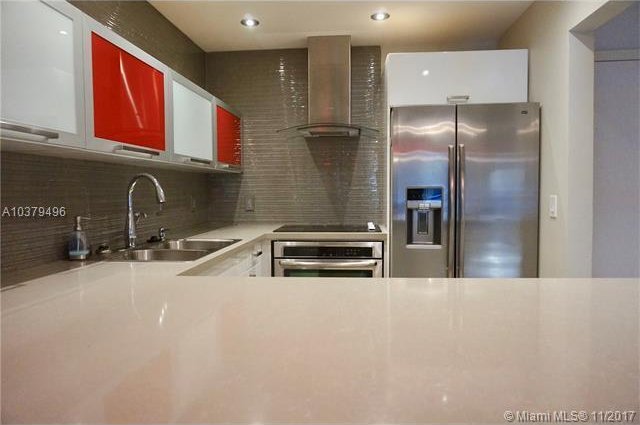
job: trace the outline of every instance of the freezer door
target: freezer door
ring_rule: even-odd
[[[443,277],[454,273],[453,263],[455,252],[449,242],[454,238],[453,228],[449,226],[449,214],[454,219],[449,187],[455,185],[455,106],[436,106],[399,107],[391,109],[391,158],[392,180],[391,261],[390,272],[392,277]]]
[[[458,202],[456,235],[457,241],[457,252],[456,265],[458,277],[537,277],[538,247],[539,164],[540,156],[539,133],[539,105],[535,103],[514,103],[514,104],[468,105],[458,106],[457,116],[458,168]]]

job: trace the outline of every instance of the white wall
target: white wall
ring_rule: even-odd
[[[594,220],[593,273],[594,277],[640,277],[640,172],[640,128],[639,121],[640,61],[596,62],[595,106],[596,114],[594,184]]]
[[[593,277],[640,277],[640,60],[615,60],[595,63],[595,129],[594,152],[594,204]],[[640,49],[640,5],[638,3],[596,31],[595,44],[597,51]]]
[[[593,183],[593,35],[588,33],[626,5],[595,1],[575,2],[535,2],[525,12],[505,33],[498,44],[502,48],[529,48],[529,101],[540,102],[542,107],[541,126],[541,201],[540,244],[540,277],[578,277],[591,275]],[[559,216],[554,220],[547,215],[550,194],[557,194],[559,198]],[[578,27],[583,33],[572,33]]]

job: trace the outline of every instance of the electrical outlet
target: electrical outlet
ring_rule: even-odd
[[[558,216],[558,196],[554,194],[555,195],[550,195],[549,200],[549,206],[548,211],[550,219],[551,218],[557,218]]]
[[[194,196],[191,196],[190,199],[190,206],[191,212],[195,212],[197,209],[197,202]]]
[[[245,211],[254,211],[255,209],[255,198],[252,194],[251,196],[247,196],[245,199]]]

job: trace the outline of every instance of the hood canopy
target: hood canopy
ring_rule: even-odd
[[[363,135],[368,135],[372,136],[378,134],[377,130],[351,124],[351,36],[322,36],[308,37],[308,99],[309,105],[308,123],[285,129],[279,131],[296,131],[306,138],[337,137],[358,138]]]

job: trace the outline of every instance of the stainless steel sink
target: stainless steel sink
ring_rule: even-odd
[[[142,262],[161,261],[192,261],[229,246],[240,241],[240,239],[222,239],[200,240],[181,239],[177,240],[171,240],[152,245],[146,248],[132,249],[126,249],[102,255],[102,259],[108,261],[138,261]]]
[[[206,255],[210,254],[210,251],[202,250],[168,249],[136,249],[132,250],[127,250],[116,252],[112,254],[106,255],[104,259],[108,261],[139,261],[143,262],[154,261],[193,261]]]
[[[183,250],[187,249],[192,250],[205,250],[210,252],[214,252],[227,247],[240,241],[239,239],[222,239],[202,240],[180,239],[178,240],[171,240],[163,242],[160,246],[165,249],[172,249]]]

